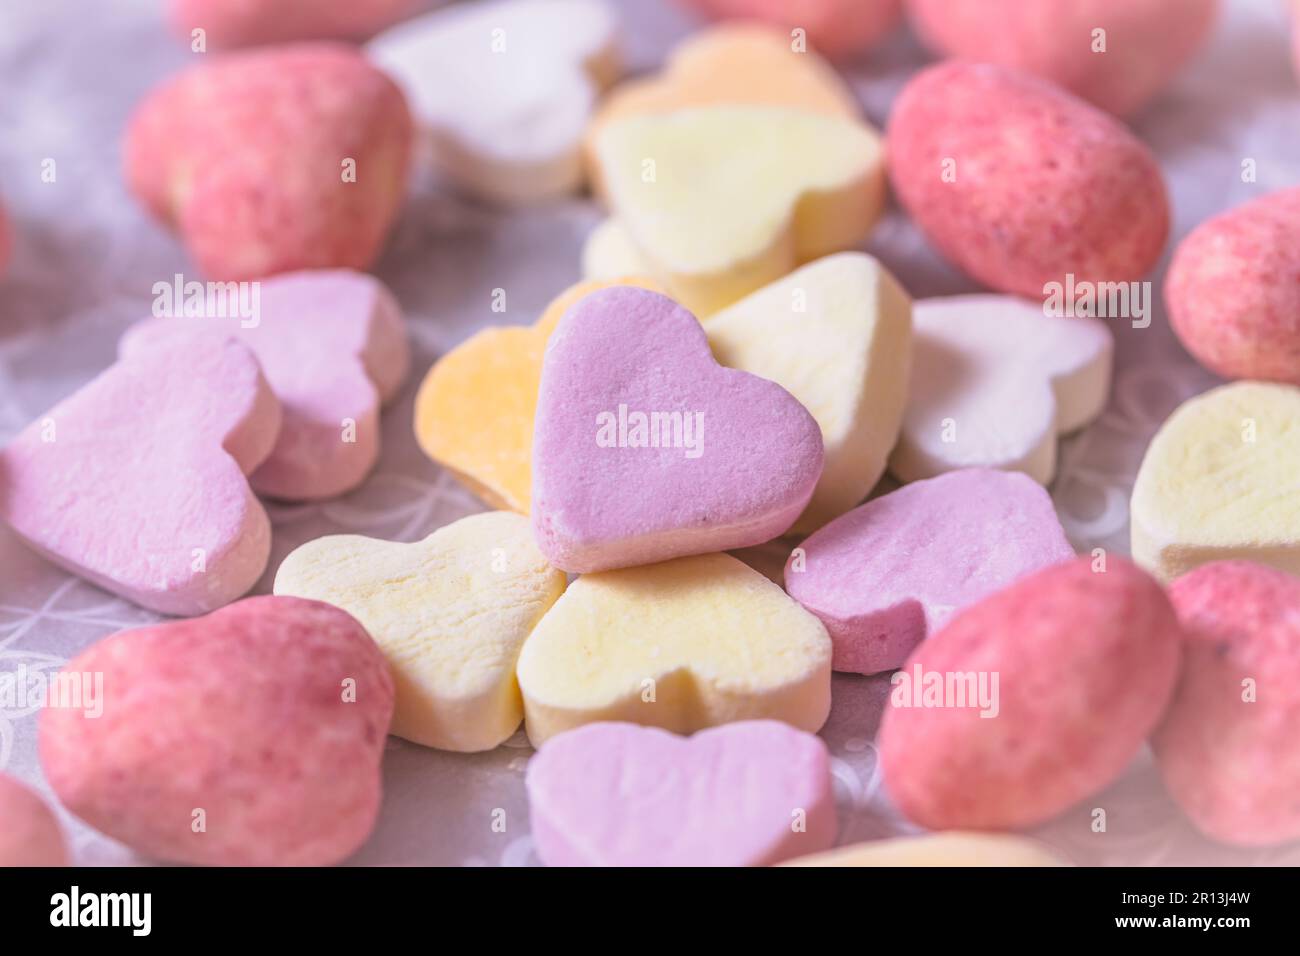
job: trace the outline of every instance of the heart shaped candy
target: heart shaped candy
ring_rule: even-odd
[[[1171,415],[1149,445],[1135,482],[1130,506],[1133,559],[1166,582],[1208,562],[1243,558],[1300,575],[1300,387],[1246,382],[1221,387],[1185,402]]]
[[[370,275],[343,270],[313,270],[279,276],[260,283],[258,316],[246,320],[172,317],[148,319],[130,328],[118,347],[123,356],[152,346],[170,349],[213,347],[225,337],[236,336],[253,350],[283,409],[283,422],[272,453],[249,478],[260,494],[295,500],[333,497],[356,487],[367,477],[379,456],[381,404],[394,398],[408,372],[409,356],[404,323],[399,306],[385,287]]]
[[[517,670],[529,738],[536,745],[565,730],[597,721],[628,721],[686,733],[737,720],[772,718],[815,733],[829,714],[831,643],[824,627],[767,578],[727,554],[711,554],[579,577],[548,612],[523,647]]]
[[[329,43],[303,43],[221,55],[164,83],[150,94],[133,115],[125,142],[125,170],[132,191],[158,219],[177,228],[201,269],[213,280],[244,280],[302,268],[367,268],[378,254],[404,193],[412,124],[398,88],[349,46]]]
[[[1055,474],[1057,436],[1078,429],[1100,413],[1108,398],[1113,350],[1113,336],[1101,320],[1085,317],[1064,318],[1045,315],[1041,307],[1007,295],[965,295],[919,301],[914,305],[914,346],[910,396],[898,445],[890,458],[890,471],[904,483],[962,468],[980,467],[1022,471],[1046,486]]]
[[[93,827],[150,857],[206,865],[326,865],[348,857],[369,835],[380,805],[380,763],[393,706],[393,683],[381,654],[356,619],[335,607],[294,598],[264,596],[244,600],[205,617],[123,631],[91,646],[66,665],[65,675],[102,675],[102,712],[50,706],[41,713],[39,749],[42,768],[62,803]]]
[[[760,866],[828,848],[835,840],[836,822],[827,749],[819,738],[775,721],[736,722],[683,739],[662,730],[623,723],[595,723],[551,739],[529,763],[526,777],[532,834],[539,857],[549,866]]]
[[[915,646],[945,623],[951,614],[1039,568],[1074,556],[1046,491],[1025,475],[970,468],[918,482],[872,500],[830,523],[803,542],[787,563],[785,581],[789,595],[824,622],[834,642],[834,670],[871,674],[900,667]]]
[[[708,315],[784,275],[800,263],[858,246],[879,217],[884,199],[883,148],[879,136],[866,123],[799,110],[756,106],[712,106],[659,115],[631,116],[608,123],[596,137],[595,150],[611,208],[667,292],[697,315]]]
[[[532,475],[531,456],[538,392],[546,343],[566,311],[585,295],[612,284],[655,288],[649,280],[628,278],[612,282],[579,282],[556,297],[531,327],[506,326],[485,328],[438,360],[428,373],[416,397],[414,428],[420,447],[492,507],[529,513]]]
[[[68,857],[61,829],[54,814],[38,795],[18,780],[4,773],[0,773],[0,837],[0,869],[12,867],[35,867],[68,866]]]
[[[762,543],[786,531],[808,502],[822,469],[823,451],[819,426],[805,408],[780,386],[750,374],[717,365],[695,317],[665,296],[635,287],[612,287],[585,296],[565,314],[547,346],[540,388],[533,451],[532,516],[539,546],[554,566],[577,574]]]
[[[527,519],[508,512],[472,515],[444,527],[417,543],[388,542],[355,535],[331,535],[306,543],[287,556],[277,572],[274,593],[323,600],[354,614],[388,657],[396,683],[396,708],[391,733],[417,743],[445,750],[473,752],[491,749],[516,732],[523,712],[514,670],[522,643],[565,588],[566,576],[547,565],[533,542]]]
[[[210,349],[146,350],[125,357],[25,429],[0,452],[0,515],[38,552],[73,573],[142,606],[165,614],[194,615],[222,606],[248,591],[264,570],[270,547],[270,521],[245,479],[270,455],[280,426],[281,410],[250,349],[228,338]]]
[[[582,182],[581,146],[583,133],[598,95],[619,73],[615,16],[601,0],[503,0],[442,9],[394,27],[372,40],[367,53],[403,87],[427,139],[433,162],[461,186],[488,199],[503,202],[533,202],[574,191]]]

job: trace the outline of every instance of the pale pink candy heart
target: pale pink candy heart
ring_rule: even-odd
[[[36,793],[20,781],[0,772],[0,868],[13,867],[48,867],[68,865],[68,857],[61,829],[54,814]]]
[[[832,846],[837,831],[828,755],[822,739],[777,721],[758,720],[728,724],[685,738],[657,728],[621,723],[596,723],[553,737],[529,763],[526,778],[534,843],[542,861],[551,866],[763,866]]]
[[[168,614],[193,615],[220,607],[250,590],[265,568],[270,548],[270,521],[245,479],[269,454],[280,426],[281,410],[251,350],[235,340],[226,340],[215,348],[199,350],[148,350],[126,357],[32,423],[0,452],[0,516],[38,552],[75,574],[147,608]]]
[[[217,317],[177,316],[145,320],[128,330],[118,348],[123,356],[160,345],[171,351],[215,347],[226,337],[235,336],[253,349],[283,409],[283,423],[271,455],[251,476],[252,487],[261,494],[295,501],[334,497],[358,486],[372,470],[380,452],[380,407],[394,398],[409,370],[409,351],[401,309],[384,285],[372,276],[348,270],[308,270],[261,281],[257,293],[258,315]],[[251,288],[242,303],[252,305]]]

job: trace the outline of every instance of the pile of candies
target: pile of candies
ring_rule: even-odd
[[[1179,407],[1149,446],[1132,495],[1132,556],[1073,553],[1048,495],[1060,437],[1092,421],[1108,403],[1114,340],[1105,320],[1044,307],[1050,288],[1096,289],[1142,281],[1166,249],[1171,217],[1161,166],[1122,119],[1155,98],[1211,36],[1217,0],[819,0],[783,21],[781,3],[694,0],[719,21],[684,40],[658,73],[620,82],[617,20],[601,0],[494,0],[414,14],[413,0],[173,1],[176,28],[220,49],[146,95],[124,133],[125,178],[213,282],[259,282],[260,322],[152,317],[125,333],[116,362],[0,449],[0,515],[35,552],[102,588],[176,620],[116,633],[79,654],[66,671],[103,675],[103,714],[50,706],[40,716],[40,764],[59,801],[90,825],[151,858],[207,864],[329,864],[348,858],[375,827],[385,735],[459,753],[492,750],[523,726],[535,747],[526,782],[536,851],[547,864],[1051,865],[1066,861],[1017,833],[1055,817],[1114,782],[1149,741],[1172,798],[1203,833],[1228,845],[1269,846],[1300,838],[1300,187],[1265,195],[1199,225],[1176,249],[1163,300],[1182,344],[1228,383]],[[487,202],[524,205],[588,189],[609,212],[583,249],[583,281],[560,292],[532,327],[488,327],[437,360],[417,390],[414,440],[490,507],[409,544],[341,534],[304,543],[277,567],[272,595],[245,597],[268,568],[271,528],[261,500],[320,501],[359,487],[378,460],[381,413],[411,372],[404,312],[369,268],[382,248],[415,168]],[[933,834],[839,848],[824,725],[834,671],[896,675],[877,741],[885,786],[898,810]],[[989,292],[917,301],[863,246],[892,194],[931,245]],[[904,11],[939,61],[911,79],[878,132],[827,58],[860,56],[896,26]],[[0,776],[0,864],[66,862],[65,842],[51,813],[26,787]],[[789,546],[783,587],[727,552],[781,539]]]

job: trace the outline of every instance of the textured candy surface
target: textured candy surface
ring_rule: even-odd
[[[1037,77],[993,65],[956,61],[933,66],[914,76],[894,102],[888,129],[889,174],[898,199],[930,242],[965,273],[994,290],[1042,299],[1048,282],[1124,282],[1140,280],[1158,261],[1169,230],[1169,206],[1162,174],[1150,150],[1117,120]]]
[[[514,671],[520,648],[532,629],[565,589],[565,575],[548,566],[533,542],[527,518],[512,513],[496,512],[465,517],[414,543],[389,542],[357,535],[334,535],[316,539],[294,550],[279,567],[274,593],[324,601],[348,611],[365,627],[389,661],[397,688],[392,734],[438,749],[473,752],[491,749],[516,732],[524,712]]]
[[[165,317],[146,320],[129,329],[118,348],[123,356],[152,346],[171,350],[213,347],[232,335],[251,348],[282,407],[283,420],[273,451],[249,479],[258,493],[288,499],[315,499],[336,496],[358,486],[372,470],[380,452],[380,406],[394,398],[408,371],[410,360],[402,311],[386,288],[371,276],[346,270],[312,270],[279,276],[260,283],[258,315],[243,320]]]
[[[35,792],[13,777],[0,772],[0,868],[13,867],[51,867],[68,865],[68,858],[62,833],[56,817]]]
[[[270,523],[246,478],[271,454],[281,424],[281,409],[250,349],[229,338],[211,349],[147,350],[127,356],[32,423],[0,452],[0,514],[35,550],[67,570],[144,607],[168,614],[191,615],[213,610],[245,594],[260,577],[270,554]]]
[[[763,543],[786,531],[808,503],[823,466],[821,430],[807,410],[778,384],[716,364],[703,331],[693,316],[664,295],[638,288],[612,287],[587,295],[566,313],[547,345],[540,387],[533,450],[532,518],[539,546],[554,566],[578,574]]]
[[[1213,560],[1246,559],[1300,575],[1300,495],[1296,491],[1300,467],[1300,388],[1283,385],[1243,382],[1215,389],[1185,402],[1170,416],[1148,447],[1137,476],[1130,507],[1133,559],[1165,582]]]
[[[785,584],[790,595],[825,624],[834,642],[834,670],[869,674],[900,667],[917,644],[943,626],[953,613],[1045,566],[1074,556],[1046,491],[1023,474],[970,469],[919,482],[872,500],[835,520],[804,541],[786,565]]]
[[[982,467],[1022,471],[1046,486],[1056,471],[1057,436],[1078,429],[1100,413],[1108,400],[1114,342],[1109,328],[1098,318],[1047,316],[1041,307],[1010,296],[966,295],[917,301],[914,307],[914,346],[910,393],[899,441],[890,458],[890,469],[901,481],[913,481],[961,468]]]
[[[820,738],[773,720],[734,722],[684,739],[660,729],[624,723],[593,723],[551,739],[530,762],[526,777],[533,839],[541,859],[549,866],[759,866],[824,849],[834,843],[836,824],[828,754]]]
[[[1169,600],[1155,581],[1128,561],[1109,555],[1105,571],[1095,571],[1092,557],[1051,566],[1025,577],[955,616],[944,628],[918,646],[897,676],[881,725],[879,749],[886,788],[898,807],[912,821],[931,829],[1020,829],[1049,820],[1114,781],[1134,758],[1163,713],[1173,691],[1179,667],[1182,632]]]
[[[68,663],[65,672],[103,675],[103,712],[94,718],[79,709],[45,709],[40,720],[40,760],[46,776],[63,804],[92,826],[146,856],[162,860],[207,865],[323,865],[339,862],[358,848],[371,831],[380,803],[380,761],[393,708],[393,683],[382,655],[356,619],[335,607],[294,598],[263,596],[248,599],[207,616],[120,632],[93,645]]]
[[[769,717],[813,733],[820,728],[829,714],[831,643],[823,625],[765,577],[727,554],[708,554],[641,567],[580,576],[537,626],[520,655],[518,670],[529,738],[537,746],[564,730],[599,721],[626,721],[687,733],[734,721]]]

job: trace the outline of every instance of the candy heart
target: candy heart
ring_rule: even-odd
[[[601,0],[503,0],[499,2],[463,5],[435,12],[390,29],[371,42],[368,55],[403,86],[426,137],[432,162],[459,185],[488,199],[501,202],[532,202],[573,192],[582,182],[581,148],[583,133],[600,90],[619,74],[615,16]]]
[[[796,4],[785,0],[683,0],[687,5],[710,17],[761,21],[782,28],[793,38],[805,38],[818,49],[834,57],[846,57],[865,51],[897,26],[901,11],[900,0],[800,0]]]
[[[437,361],[427,374],[415,400],[415,435],[422,449],[492,507],[529,513],[531,492],[531,450],[544,351],[550,335],[570,306],[591,292],[615,284],[654,288],[650,280],[627,278],[612,282],[580,282],[554,298],[533,326],[490,327],[480,331]]]
[[[177,228],[200,268],[214,280],[244,280],[297,269],[339,267],[366,269],[377,256],[403,196],[412,126],[401,91],[351,47],[328,43],[305,43],[227,54],[190,69],[155,89],[133,114],[125,141],[125,170],[131,190],[159,220]]]
[[[700,325],[691,314],[663,295],[635,287],[610,287],[584,297],[565,314],[547,346],[539,393],[533,452],[532,524],[541,550],[555,566],[577,574],[762,543],[786,531],[807,504],[822,470],[823,452],[820,429],[810,413],[779,385],[715,363]]]
[[[785,274],[800,263],[854,247],[864,239],[881,212],[884,195],[882,143],[876,132],[864,123],[797,110],[750,106],[713,106],[660,115],[629,117],[608,123],[596,138],[595,149],[610,205],[658,279],[678,301],[697,314],[707,315]]]
[[[623,723],[595,723],[551,739],[529,763],[526,778],[532,835],[539,857],[547,866],[760,866],[830,847],[835,840],[836,822],[828,755],[821,739],[773,720],[735,722],[684,739],[662,730]]]
[[[351,535],[333,535],[311,541],[292,552],[279,567],[273,592],[325,601],[352,613],[367,629],[389,660],[396,684],[396,708],[391,733],[414,742],[439,749],[471,752],[491,749],[515,733],[524,714],[514,671],[521,644],[565,588],[566,576],[547,565],[532,540],[526,517],[497,512],[470,516],[439,529],[419,543],[404,544]]]
[[[364,38],[414,11],[420,4],[420,0],[284,0],[170,0],[169,19],[175,32],[189,42],[195,29],[203,29],[206,46],[222,48],[315,39],[351,40]]]
[[[972,832],[949,831],[939,833],[894,838],[860,843],[789,861],[786,866],[847,867],[1050,867],[1063,865],[1062,861],[1037,841],[1017,836]]]
[[[914,345],[911,390],[899,441],[888,467],[902,481],[912,481],[965,467],[983,467],[1022,471],[1046,486],[1055,474],[1057,436],[1078,429],[1100,413],[1108,397],[1114,338],[1102,321],[1087,317],[1064,318],[1045,315],[1041,307],[1010,296],[968,295],[919,301],[914,305]]]
[[[772,718],[815,733],[829,714],[831,645],[824,627],[767,578],[727,554],[712,554],[579,577],[546,615],[525,644],[517,668],[529,739],[537,746],[564,730],[599,721],[628,721],[685,733],[739,720]]]
[[[64,805],[96,829],[152,858],[208,865],[322,865],[342,861],[367,839],[380,805],[380,762],[393,705],[393,685],[382,656],[358,622],[341,610],[313,601],[266,596],[251,598],[204,617],[123,631],[95,644],[68,663],[65,673],[103,675],[103,712],[95,715],[73,708],[47,708],[41,713],[39,746],[42,769]]]
[[[899,668],[916,645],[944,624],[949,616],[1030,572],[1074,556],[1049,497],[1040,485],[1020,474],[969,468],[915,483],[875,499],[831,522],[800,544],[786,565],[785,583],[789,594],[824,623],[834,642],[833,669],[868,674]]]
[[[1132,564],[1111,554],[1101,565],[1092,557],[1055,564],[1027,576],[956,615],[943,629],[920,644],[891,680],[893,688],[882,719],[878,745],[885,787],[899,809],[911,820],[930,829],[1020,829],[1043,823],[1115,781],[1138,753],[1164,712],[1178,675],[1183,631],[1160,585]]]
[[[236,336],[253,350],[283,410],[283,421],[273,452],[249,478],[253,488],[261,494],[290,499],[315,499],[335,496],[359,486],[372,469],[379,455],[379,415],[381,404],[393,399],[406,376],[410,362],[404,322],[399,306],[385,287],[371,276],[344,270],[314,270],[280,276],[260,283],[258,315],[245,320],[183,317],[152,318],[130,328],[118,347],[123,356],[148,348],[180,349],[218,347],[226,337]]]
[[[625,227],[613,217],[606,217],[590,232],[584,242],[581,254],[581,264],[582,274],[585,279],[597,281],[609,281],[625,275],[644,275],[649,273],[653,268],[638,249]]]
[[[935,51],[945,55],[1008,66],[1038,74],[1102,108],[1123,116],[1134,113],[1160,92],[1208,40],[1217,14],[1218,0],[1069,0],[1065,2],[1025,2],[1021,0],[907,0],[909,17],[920,38]]]
[[[709,28],[689,36],[672,50],[661,73],[650,77],[630,80],[616,87],[602,102],[587,131],[585,145],[589,166],[594,162],[594,139],[609,122],[630,116],[670,113],[685,108],[723,104],[751,104],[784,107],[856,120],[862,112],[851,90],[833,69],[813,52],[795,50],[787,33],[754,23],[734,23]]]
[[[1235,558],[1250,560],[1300,575],[1300,438],[1296,437],[1300,414],[1300,388],[1262,383],[1239,383],[1214,389],[1181,405],[1165,423],[1149,445],[1135,481],[1130,510],[1133,559],[1166,582],[1204,563]]]
[[[68,858],[61,829],[53,813],[36,793],[18,780],[4,773],[0,773],[0,837],[0,868],[68,866]]]
[[[1245,846],[1272,846],[1300,839],[1300,808],[1295,797],[1300,785],[1300,743],[1295,732],[1300,723],[1300,578],[1255,563],[1239,561],[1209,563],[1173,582],[1169,596],[1185,628],[1184,662],[1179,687],[1151,743],[1169,792],[1204,833],[1222,842]]]
[[[280,425],[281,411],[250,349],[235,340],[227,340],[212,349],[171,351],[150,349],[125,357],[30,425],[0,452],[0,515],[39,553],[75,574],[147,608],[168,614],[193,615],[227,604],[250,589],[264,570],[270,547],[270,524],[246,479],[271,453]]]
[[[714,355],[722,365],[738,368],[780,384],[807,408],[820,426],[825,450],[824,470],[808,505],[793,530],[810,531],[862,501],[884,472],[888,455],[897,440],[907,394],[911,349],[911,299],[897,282],[874,258],[860,253],[843,253],[816,260],[707,319],[703,325]]]

